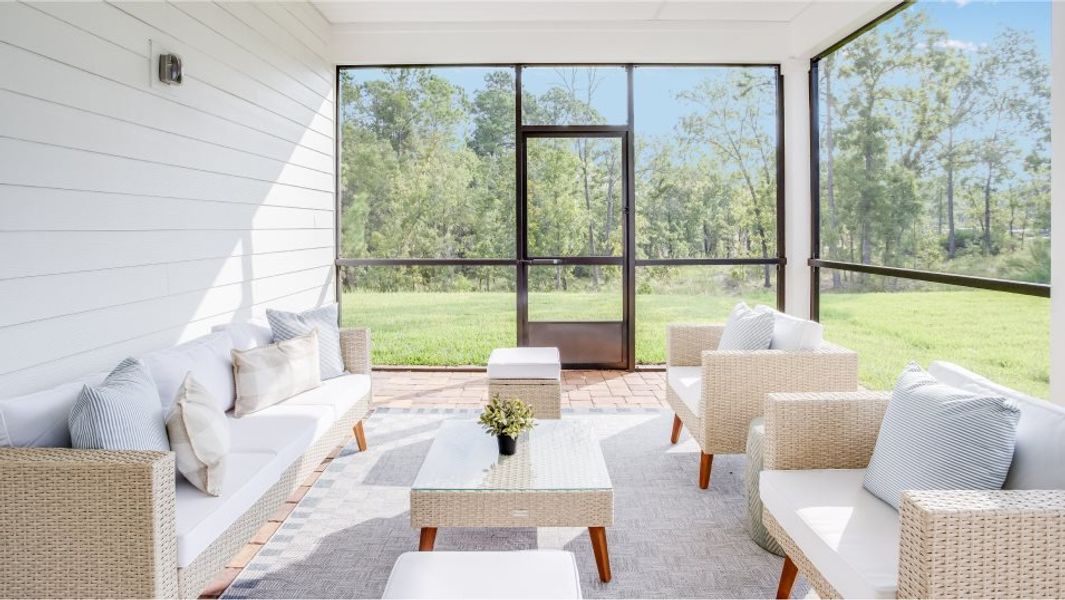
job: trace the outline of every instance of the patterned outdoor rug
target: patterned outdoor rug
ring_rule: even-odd
[[[751,542],[742,525],[745,508],[742,455],[715,457],[710,491],[697,488],[698,448],[687,434],[676,447],[668,444],[672,414],[660,410],[630,411],[620,409],[616,412],[566,412],[565,418],[590,421],[599,435],[615,490],[615,524],[607,530],[613,582],[600,583],[586,529],[440,529],[436,544],[438,550],[509,550],[539,548],[561,548],[575,552],[586,598],[724,598],[773,597],[782,561]],[[288,519],[229,588],[224,598],[380,598],[394,561],[401,553],[418,549],[418,532],[409,526],[409,488],[443,418],[475,418],[476,411],[419,411],[379,409],[365,424],[370,450],[360,454],[352,441],[329,466]],[[807,590],[800,578],[795,591],[799,598]]]

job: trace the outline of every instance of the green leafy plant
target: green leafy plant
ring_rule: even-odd
[[[506,435],[515,439],[523,432],[532,429],[535,425],[531,406],[522,400],[514,398],[503,400],[496,394],[486,406],[478,421],[486,431],[495,436]]]

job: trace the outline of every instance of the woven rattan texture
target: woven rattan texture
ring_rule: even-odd
[[[886,392],[852,391],[851,392],[775,393],[767,395],[765,417],[766,433],[764,455],[765,469],[774,470],[839,468],[844,469],[865,468],[871,456],[890,394]]]
[[[718,324],[673,324],[667,326],[666,345],[668,366],[699,366],[703,363],[701,355],[704,350],[716,350],[725,326]]]
[[[581,490],[577,491],[475,491],[411,491],[411,526],[416,527],[610,527],[613,523],[613,490]]]
[[[177,594],[176,562],[174,457],[171,453],[124,451],[96,451],[50,448],[0,448],[0,597],[172,597]]]
[[[532,408],[535,419],[556,419],[561,418],[561,388],[559,380],[525,380],[489,379],[489,398],[499,395],[503,399],[518,398],[529,404]]]
[[[340,333],[341,351],[345,368],[349,373],[364,374],[369,374],[371,370],[371,345],[370,330],[365,328],[343,328]]]
[[[819,597],[824,600],[843,598],[821,575],[820,572],[815,569],[810,561],[767,510],[765,510],[763,516],[763,522],[770,535],[777,541],[785,553],[797,567],[800,574],[802,574],[816,591]]]
[[[971,490],[967,491],[912,491],[904,493],[901,509],[900,553],[898,595],[907,598],[1060,598],[1065,596],[1065,490]]]

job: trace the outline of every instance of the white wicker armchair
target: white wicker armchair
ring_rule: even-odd
[[[701,449],[699,484],[702,489],[708,488],[713,455],[743,453],[746,445],[746,435],[752,419],[762,414],[766,394],[771,392],[850,391],[858,389],[858,358],[857,353],[826,342],[815,350],[803,351],[766,350],[758,351],[716,351],[724,325],[675,324],[667,326],[667,401],[675,413],[671,442],[677,443],[682,425],[686,427]]]
[[[1065,598],[1065,571],[1061,567],[1061,557],[1065,552],[1065,490],[1025,490],[957,491],[905,491],[899,514],[896,595],[901,598],[1015,597],[1024,598]],[[767,396],[765,413],[765,474],[781,470],[865,469],[871,457],[890,393],[861,391],[848,393],[771,394]],[[826,554],[807,555],[792,536],[796,534],[780,524],[785,515],[775,515],[767,504],[763,516],[767,529],[787,553],[776,597],[788,598],[797,572],[803,575],[823,599],[855,595],[835,586]],[[847,562],[855,563],[857,557],[849,556]]]

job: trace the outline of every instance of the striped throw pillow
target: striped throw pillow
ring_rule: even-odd
[[[762,306],[752,309],[745,302],[741,302],[735,306],[726,323],[717,350],[748,351],[769,349],[773,337],[775,316],[772,309]]]
[[[170,451],[170,447],[166,431],[164,410],[155,384],[146,366],[136,358],[126,358],[98,385],[85,385],[72,407],[68,421],[72,447],[81,449]]]
[[[864,488],[898,510],[904,490],[942,490],[1001,489],[1012,462],[1016,428],[1021,413],[1014,403],[999,395],[967,391],[941,383],[915,363],[910,363],[899,377],[889,402],[864,480]]]
[[[267,309],[266,316],[273,334],[274,343],[309,334],[313,330],[318,329],[320,375],[323,380],[339,376],[345,371],[341,351],[337,304],[335,303],[298,313]]]

